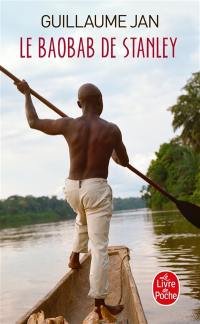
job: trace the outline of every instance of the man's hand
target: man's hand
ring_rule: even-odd
[[[124,144],[122,142],[121,149],[120,147],[121,153],[122,153],[120,157],[121,157],[121,160],[118,156],[115,150],[113,150],[112,155],[112,159],[118,164],[124,167],[128,167],[127,166],[129,163],[129,159],[127,154],[126,151]]]
[[[30,93],[30,88],[28,84],[25,80],[20,81],[14,82],[14,83],[17,87],[18,90],[25,95],[31,94]]]
[[[32,100],[30,93],[30,88],[28,84],[25,80],[21,80],[23,81],[14,82],[14,83],[17,87],[18,90],[25,95],[25,107],[27,120],[31,128],[39,130],[47,134],[52,135],[62,135],[66,128],[67,120],[68,122],[69,117],[61,118],[56,120],[46,119],[39,119],[34,106]]]

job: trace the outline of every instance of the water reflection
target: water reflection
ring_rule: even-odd
[[[182,289],[181,293],[184,295],[189,296],[200,301],[200,230],[195,227],[191,224],[178,212],[172,212],[174,213],[162,214],[164,213],[156,214],[152,213],[152,221],[154,233],[156,234],[154,245],[160,253],[158,259],[161,267],[168,268],[177,274],[181,283]],[[199,308],[194,309],[193,315],[196,320],[200,320],[200,305]]]
[[[61,221],[63,222],[58,222],[39,224],[22,226],[20,227],[4,229],[0,231],[0,247],[11,246],[18,248],[23,247],[23,244],[28,242],[33,243],[37,243],[41,241],[55,236],[57,234],[55,233],[60,233],[61,229],[66,227],[66,221]],[[67,222],[67,226],[69,227],[73,227],[74,221],[75,220],[72,220]]]

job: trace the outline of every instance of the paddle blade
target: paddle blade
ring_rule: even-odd
[[[185,218],[195,226],[198,228],[200,228],[200,207],[193,204],[189,202],[179,200],[179,201],[176,202],[177,209],[178,208]]]

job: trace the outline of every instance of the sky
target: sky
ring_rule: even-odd
[[[200,54],[198,41],[200,34],[199,28],[200,24],[198,12],[199,2],[193,1],[73,1],[7,1],[1,1],[1,64],[11,72],[21,79],[27,80],[32,88],[70,116],[75,118],[79,116],[81,112],[76,103],[77,99],[77,91],[80,85],[87,82],[96,84],[102,91],[104,103],[104,109],[102,117],[118,125],[121,130],[131,163],[142,172],[146,172],[151,161],[162,143],[169,142],[171,138],[175,136],[172,126],[172,116],[168,108],[174,104],[181,93],[183,87],[194,72],[199,71],[199,60]],[[11,195],[58,196],[63,198],[62,189],[69,170],[69,156],[67,146],[63,136],[50,136],[29,128],[24,111],[24,98],[16,89],[11,80],[5,76],[1,75],[1,195],[3,199]],[[115,37],[120,42],[125,37],[177,37],[176,57],[168,59],[149,59],[123,58],[121,46],[116,49],[118,57],[114,59],[95,57],[91,59],[45,58],[37,58],[36,51],[36,46],[33,46],[33,55],[32,59],[20,58],[20,37],[32,37],[34,45],[38,36],[48,38],[53,37],[93,37],[97,43],[101,37]],[[77,14],[79,18],[84,20],[87,15],[106,15],[120,14],[127,15],[129,20],[136,15],[159,15],[159,27],[126,29],[113,28],[99,29],[85,28],[87,29],[48,28],[44,29],[41,25],[41,16],[53,14],[56,18],[59,14],[69,15],[72,19]],[[108,180],[113,189],[114,197],[123,197],[140,196],[140,191],[145,182],[132,173],[126,168],[121,167],[110,161]],[[39,117],[57,119],[57,115],[35,99],[33,99]]]

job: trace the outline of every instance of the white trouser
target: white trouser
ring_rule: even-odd
[[[74,180],[66,179],[64,190],[66,200],[77,214],[75,226],[75,231],[73,245],[73,252],[79,252],[84,253],[88,251],[88,240],[90,240],[91,250],[90,285],[89,296],[93,298],[105,298],[108,293],[108,272],[109,260],[108,255],[109,227],[112,214],[112,189],[108,184],[106,179],[100,178],[90,178],[92,179],[78,180]]]

